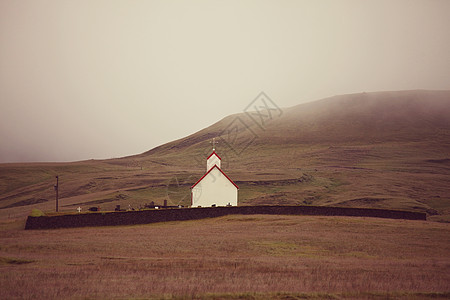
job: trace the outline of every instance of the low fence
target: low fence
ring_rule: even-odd
[[[212,218],[230,215],[252,215],[256,214],[279,215],[309,215],[332,216],[346,216],[369,217],[417,220],[426,220],[426,213],[405,211],[361,208],[350,208],[318,206],[241,206],[239,207],[219,207],[197,208],[182,208],[151,210],[121,212],[87,213],[67,215],[53,216],[28,217],[26,224],[25,229],[47,229],[104,226],[133,225],[173,221],[195,220],[207,218]]]

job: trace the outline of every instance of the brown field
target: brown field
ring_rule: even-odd
[[[450,297],[450,224],[446,223],[349,217],[273,216],[231,216],[195,221],[161,223],[137,226],[25,231],[22,224],[2,222],[0,233],[0,299],[105,298],[152,298],[293,299],[307,298],[352,299],[416,299],[433,298],[444,299]]]

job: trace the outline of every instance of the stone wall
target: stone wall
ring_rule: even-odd
[[[338,216],[373,217],[397,219],[422,220],[426,220],[426,213],[392,210],[357,208],[329,207],[323,206],[241,206],[239,207],[221,207],[199,208],[180,208],[136,211],[118,212],[110,212],[86,213],[54,216],[28,217],[25,229],[48,229],[82,227],[107,226],[129,225],[146,224],[160,222],[191,220],[219,217],[227,215],[236,215],[240,214],[245,215],[263,214],[276,215],[305,215]]]

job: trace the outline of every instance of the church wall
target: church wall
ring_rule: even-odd
[[[192,189],[192,200],[193,202],[192,207],[211,207],[212,205],[221,206],[226,206],[229,204],[233,206],[237,206],[238,193],[238,189],[216,168],[208,174]]]

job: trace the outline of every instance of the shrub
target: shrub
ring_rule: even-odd
[[[45,213],[38,209],[32,209],[30,216],[32,217],[36,217],[45,216]]]

